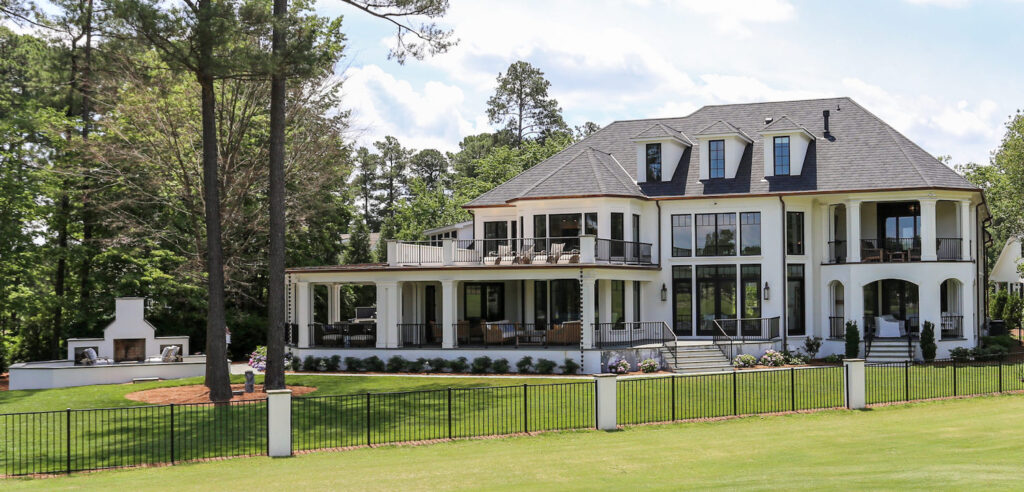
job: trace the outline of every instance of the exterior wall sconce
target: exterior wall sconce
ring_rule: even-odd
[[[661,292],[661,301],[666,301],[668,293],[666,285],[663,283],[661,287],[660,294]]]
[[[770,299],[770,289],[769,285],[766,281],[763,288],[763,299],[766,301]]]

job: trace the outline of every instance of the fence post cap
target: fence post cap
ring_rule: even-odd
[[[619,375],[618,374],[610,373],[598,373],[593,375],[594,378],[615,378]]]
[[[266,394],[270,395],[285,394],[291,394],[293,390],[289,389],[277,389],[275,390],[268,390],[267,389]]]
[[[844,364],[845,363],[850,362],[865,362],[865,359],[861,358],[857,358],[853,359],[843,359]]]

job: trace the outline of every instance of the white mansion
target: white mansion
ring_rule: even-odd
[[[772,346],[800,348],[808,335],[825,339],[821,354],[841,353],[846,322],[855,321],[870,357],[909,358],[924,322],[934,323],[941,358],[953,347],[975,346],[984,318],[983,225],[989,216],[981,191],[850,98],[707,106],[686,117],[617,121],[465,205],[474,221],[432,231],[427,242],[389,241],[387,264],[289,268],[289,344],[297,355],[472,358],[481,354],[514,362],[525,355],[562,362],[566,357],[582,361],[585,371],[597,372],[612,353],[629,358],[660,354],[668,365],[694,370],[724,367],[724,353],[756,352]],[[347,284],[375,285],[376,309],[360,308],[354,318],[342,319],[338,287]]]

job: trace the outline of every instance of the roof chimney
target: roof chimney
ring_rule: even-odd
[[[824,128],[824,132],[827,136],[830,132],[829,125],[829,121],[830,111],[828,110],[824,110],[823,112]]]
[[[773,117],[769,116],[764,118],[764,123],[766,126],[773,122]]]

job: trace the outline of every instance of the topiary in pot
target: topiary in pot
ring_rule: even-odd
[[[845,359],[854,359],[858,357],[860,345],[860,335],[856,321],[846,321],[845,342]]]
[[[935,359],[937,350],[937,345],[935,340],[934,325],[931,321],[925,321],[923,325],[919,342],[923,359],[927,362],[931,362]]]

